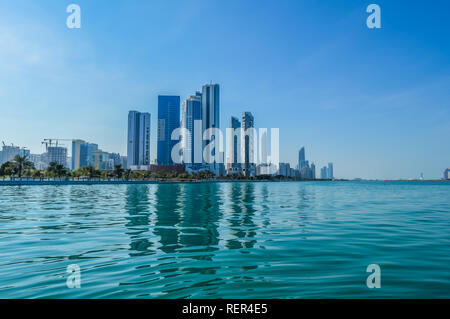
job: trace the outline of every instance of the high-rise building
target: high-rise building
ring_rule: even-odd
[[[126,168],[128,167],[127,162],[127,156],[120,156],[120,163],[118,164],[121,164],[122,168]]]
[[[47,168],[46,161],[46,154],[44,153],[42,154],[30,154],[29,159],[34,165],[35,168],[37,169],[44,170]]]
[[[207,84],[202,86],[202,133],[211,128],[220,128],[220,91],[219,84]],[[210,171],[216,174],[216,176],[219,175],[220,165],[214,162],[207,165]],[[204,150],[206,145],[214,141],[214,137],[209,141],[203,141],[203,145],[202,150]],[[216,155],[217,149],[214,149],[213,155]]]
[[[290,175],[290,164],[288,163],[279,163],[279,166],[278,175],[280,175],[284,177],[289,177]]]
[[[444,177],[443,175],[444,180],[449,180],[449,178],[450,168],[448,168],[444,170]]]
[[[30,151],[24,148],[20,148],[19,146],[10,145],[12,146],[7,145],[3,145],[2,150],[0,153],[0,165],[6,162],[13,160],[15,156],[19,155],[21,156],[25,156],[29,157],[30,153]]]
[[[82,140],[77,139],[72,141],[72,162],[71,169],[75,170],[81,167],[94,166],[94,160],[93,162],[94,154],[98,149],[98,144],[88,143]]]
[[[333,164],[334,163],[328,163],[328,179],[334,179]]]
[[[311,169],[309,165],[309,161],[304,161],[304,164],[300,170],[299,168],[300,177],[303,179],[312,179],[312,173]]]
[[[247,177],[255,176],[256,172],[255,168],[256,160],[254,157],[254,147],[257,147],[254,144],[254,138],[251,134],[247,134],[252,131],[250,129],[254,128],[254,119],[253,115],[249,112],[242,112],[242,122],[241,126],[242,126],[241,142],[243,162],[242,168],[243,174]]]
[[[239,130],[237,130],[241,128],[241,122],[237,118],[232,116],[230,119],[230,128],[231,128],[230,132],[231,136],[227,137],[230,144],[226,146],[229,151],[228,154],[229,158],[227,160],[227,174],[238,174],[241,172],[240,153],[240,143],[241,145]]]
[[[158,98],[158,126],[157,137],[158,141],[157,146],[157,165],[174,165],[171,155],[172,148],[177,144],[177,141],[171,139],[171,135],[174,130],[180,127],[180,96],[164,96],[160,95]]]
[[[99,149],[98,149],[94,152],[92,162],[92,166],[100,170],[112,171],[113,170],[115,165],[117,165],[121,164],[121,158],[120,154],[106,152]]]
[[[64,167],[68,167],[67,162],[67,149],[66,147],[58,146],[49,146],[47,149],[47,164],[49,164],[55,162],[64,166]]]
[[[196,94],[188,97],[182,104],[181,119],[181,127],[187,130],[190,133],[183,134],[181,138],[182,147],[184,156],[184,161],[188,167],[193,168],[199,167],[203,163],[196,163],[194,155],[195,148],[194,129],[194,123],[198,120],[202,120],[202,95],[200,92],[196,92]],[[202,146],[203,145],[199,145],[200,151]]]
[[[150,167],[150,123],[151,117],[150,113],[143,113],[136,111],[130,111],[128,115],[128,131],[127,154],[127,168],[139,168],[143,166]]]
[[[311,179],[315,180],[316,178],[316,167],[314,163],[312,163],[310,167],[311,175]]]
[[[298,167],[300,171],[305,165],[305,149],[303,146],[299,151],[299,154]]]
[[[328,170],[326,166],[325,166],[321,168],[320,178],[323,179],[328,179],[328,172],[327,172]]]

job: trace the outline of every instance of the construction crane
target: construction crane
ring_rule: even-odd
[[[59,141],[72,141],[72,139],[64,139],[52,138],[48,138],[43,140],[42,144],[45,144],[46,148],[46,152],[48,151],[48,147],[52,147],[52,145],[56,145],[54,146],[58,147],[58,145],[62,145],[64,144],[59,144]]]

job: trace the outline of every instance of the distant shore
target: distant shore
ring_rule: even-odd
[[[122,185],[145,184],[180,184],[215,183],[249,182],[318,182],[332,181],[330,180],[287,180],[281,179],[277,180],[271,179],[222,179],[200,180],[159,180],[36,180],[16,179],[14,180],[0,180],[0,186],[34,186],[57,185]],[[333,180],[336,181],[347,181],[345,180]]]
[[[210,183],[222,183],[257,182],[331,182],[329,181],[338,182],[345,182],[352,181],[361,182],[368,181],[391,182],[450,182],[450,180],[436,179],[418,180],[420,179],[410,180],[348,180],[344,179],[324,180],[319,179],[315,180],[307,180],[261,179],[222,179],[200,180],[162,180],[164,179],[158,180],[30,180],[23,179],[21,180],[18,179],[14,180],[0,180],[0,186],[35,186],[58,185],[125,185],[148,184],[187,184]]]

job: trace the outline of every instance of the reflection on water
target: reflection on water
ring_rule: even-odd
[[[9,187],[0,187],[0,298],[232,298],[369,297],[450,297],[450,276],[447,270],[450,260],[450,205],[447,201],[450,185],[442,183],[218,183],[143,185]],[[377,262],[382,268],[383,289],[367,290],[365,266]],[[65,287],[66,267],[75,262],[82,269],[82,289],[69,289]]]
[[[149,239],[150,213],[151,215],[148,191],[148,187],[145,185],[130,185],[126,190],[126,200],[125,209],[128,215],[124,218],[128,221],[125,225],[127,229],[126,233],[130,238],[130,257],[137,256],[141,256],[153,253],[152,249],[154,245]]]

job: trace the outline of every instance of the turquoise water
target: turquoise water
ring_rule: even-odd
[[[0,187],[0,298],[353,298],[450,298],[450,183],[442,182],[292,182],[288,183],[222,183],[155,185],[40,186]],[[377,263],[381,268],[381,289],[369,289],[366,284],[366,266]],[[81,269],[81,288],[68,289],[66,285],[67,265],[78,264]]]

